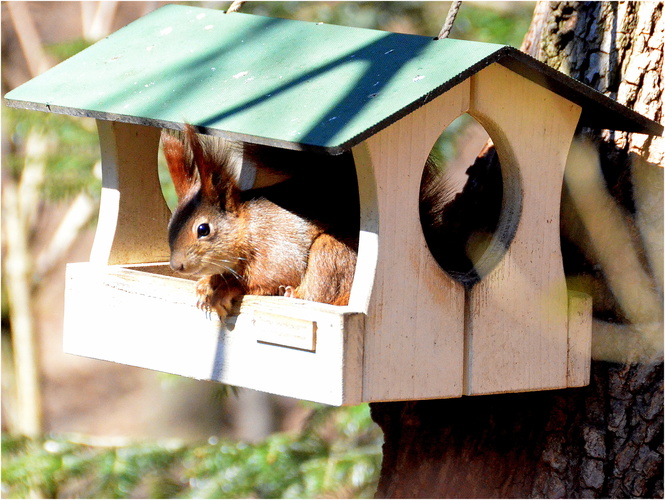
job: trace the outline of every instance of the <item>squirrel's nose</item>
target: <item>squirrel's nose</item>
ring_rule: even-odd
[[[185,269],[185,265],[183,261],[175,256],[172,256],[170,260],[170,266],[173,271],[184,273],[186,271]]]

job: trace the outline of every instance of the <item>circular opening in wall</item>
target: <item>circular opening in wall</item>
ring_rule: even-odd
[[[510,190],[514,199],[504,200],[504,180],[498,155],[490,136],[480,123],[466,113],[456,119],[441,135],[434,145],[424,171],[421,186],[420,218],[425,239],[432,254],[443,270],[467,287],[471,287],[486,275],[501,261],[514,235],[519,215],[519,188]],[[517,209],[505,210],[507,205]]]

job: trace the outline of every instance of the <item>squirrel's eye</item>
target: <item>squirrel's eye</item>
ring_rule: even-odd
[[[200,238],[207,236],[210,234],[210,228],[209,224],[205,223],[201,224],[197,227],[197,237]]]

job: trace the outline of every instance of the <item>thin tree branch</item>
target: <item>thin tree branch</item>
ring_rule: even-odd
[[[32,77],[39,75],[50,68],[51,64],[42,46],[40,37],[29,9],[26,2],[6,2],[7,7],[26,61],[29,70]]]

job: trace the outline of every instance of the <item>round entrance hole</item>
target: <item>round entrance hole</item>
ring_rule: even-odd
[[[465,114],[456,119],[441,135],[432,149],[428,163],[425,168],[421,184],[420,218],[425,239],[433,256],[444,271],[467,287],[471,287],[490,272],[502,259],[514,235],[520,210],[519,179],[517,175],[513,175],[508,197],[504,200],[504,180],[498,154],[490,137],[482,125],[469,115]]]

